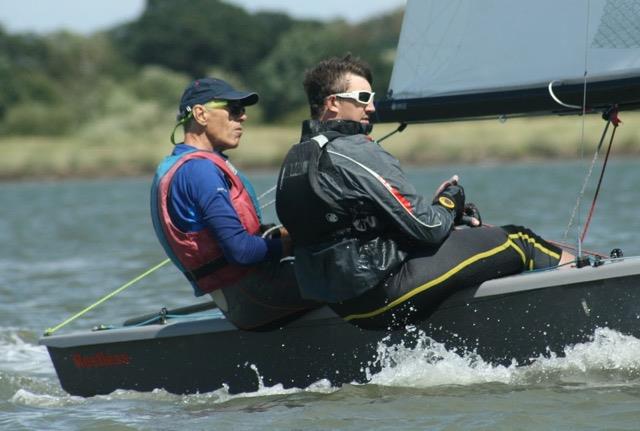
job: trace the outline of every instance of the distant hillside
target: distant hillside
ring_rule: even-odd
[[[354,25],[342,21],[324,22],[295,19],[280,13],[249,13],[242,8],[219,0],[190,0],[187,4],[170,0],[148,0],[145,11],[138,19],[101,33],[87,36],[65,32],[44,35],[10,34],[0,29],[0,136],[30,135],[43,136],[65,136],[110,120],[117,126],[136,130],[144,127],[145,114],[138,123],[133,118],[144,105],[149,110],[174,110],[183,89],[191,79],[206,75],[221,76],[240,86],[258,91],[262,97],[259,110],[252,118],[273,122],[293,118],[306,105],[301,83],[304,70],[323,57],[351,52],[370,62],[374,71],[376,92],[384,95],[390,74],[402,18],[401,10]]]

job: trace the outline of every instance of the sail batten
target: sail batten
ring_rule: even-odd
[[[593,108],[616,103],[627,108],[640,106],[640,93],[636,78],[640,78],[640,0],[539,0],[532,2],[501,0],[450,0],[446,2],[435,0],[408,0],[387,99],[378,104],[378,121],[400,121],[404,110],[412,121],[435,121],[443,118],[419,117],[432,114],[421,108],[435,104],[455,105],[460,114],[451,111],[452,119],[477,116],[518,115],[566,112],[566,108],[556,104],[546,88],[552,81],[554,92],[572,99],[571,104],[582,104],[582,97],[575,101],[576,86],[588,86]],[[524,100],[499,107],[491,104],[518,99],[531,98],[529,107]],[[484,96],[487,101],[486,113],[478,105]],[[637,86],[620,90],[623,85]],[[475,106],[465,108],[467,101]]]

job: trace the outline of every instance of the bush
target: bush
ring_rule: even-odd
[[[3,134],[47,136],[52,135],[61,135],[71,131],[74,125],[76,125],[76,120],[71,110],[63,109],[58,105],[51,105],[34,101],[23,103],[11,108],[8,112],[4,120],[2,130]]]
[[[141,70],[133,79],[128,82],[127,87],[131,90],[133,94],[141,99],[154,101],[165,107],[177,107],[182,93],[190,81],[190,78],[185,74],[172,71],[164,67],[155,65],[144,66]]]

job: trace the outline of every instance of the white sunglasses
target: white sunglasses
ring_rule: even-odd
[[[348,92],[333,94],[337,97],[351,99],[359,103],[364,105],[368,105],[372,102],[374,98],[375,92],[363,91],[351,91],[353,92]]]

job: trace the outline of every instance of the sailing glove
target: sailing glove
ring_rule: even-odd
[[[449,210],[454,217],[454,224],[458,225],[462,222],[462,218],[464,214],[465,204],[465,196],[463,187],[458,184],[454,184],[450,183],[443,188],[436,196],[433,202]]]
[[[461,220],[462,224],[472,227],[478,227],[482,226],[482,221],[480,213],[478,207],[474,204],[469,202],[464,205],[463,215]],[[474,221],[474,219],[477,220],[477,225]]]

